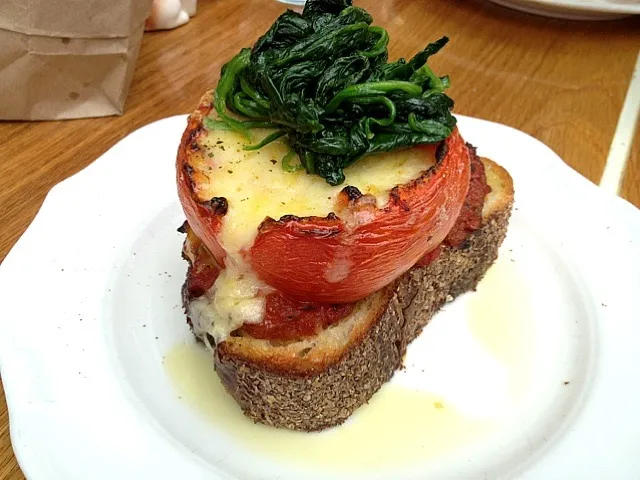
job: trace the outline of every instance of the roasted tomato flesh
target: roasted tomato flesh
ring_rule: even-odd
[[[355,304],[334,304],[307,302],[303,302],[290,298],[278,292],[269,294],[266,298],[266,308],[264,321],[259,324],[244,324],[243,329],[246,333],[255,338],[278,340],[295,340],[316,335],[329,326],[348,316],[353,310]]]

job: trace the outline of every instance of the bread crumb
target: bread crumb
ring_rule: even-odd
[[[454,298],[451,294],[447,295],[445,300],[446,300],[447,303],[451,302],[455,299]]]
[[[434,402],[434,407],[437,409],[443,409],[444,407],[444,405],[440,402]]]

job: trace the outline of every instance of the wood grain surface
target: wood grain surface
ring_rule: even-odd
[[[5,480],[24,479],[15,458],[10,440],[9,429],[8,412],[6,408],[3,384],[0,381],[0,479]]]
[[[391,35],[390,57],[409,56],[427,43],[445,34],[452,38],[451,43],[433,59],[432,65],[439,74],[449,73],[453,85],[449,93],[456,101],[456,112],[508,124],[526,132],[545,142],[576,170],[597,183],[600,177],[640,44],[640,18],[601,22],[576,22],[549,19],[511,11],[480,0],[437,1],[403,0],[364,0],[356,3],[370,10],[378,23],[386,27]],[[215,85],[221,65],[242,47],[251,45],[286,7],[274,0],[200,0],[198,15],[188,24],[175,30],[145,34],[124,115],[119,117],[49,122],[0,122],[0,256],[2,260],[33,218],[50,188],[68,176],[82,169],[128,133],[145,124],[171,115],[187,113],[195,106],[201,94]],[[18,468],[9,442],[6,407],[0,398],[0,480],[24,479]],[[628,169],[624,193],[639,205],[638,191],[640,168],[636,146],[633,165]]]

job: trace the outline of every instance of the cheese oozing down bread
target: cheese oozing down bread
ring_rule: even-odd
[[[488,159],[482,159],[491,192],[485,198],[482,214],[482,224],[458,247],[444,246],[439,257],[424,267],[415,267],[387,287],[359,301],[350,315],[313,337],[294,341],[261,340],[242,334],[230,335],[222,342],[211,342],[205,329],[194,328],[194,333],[212,348],[216,370],[227,390],[251,419],[273,426],[305,431],[321,430],[344,422],[358,407],[367,402],[401,365],[406,348],[446,301],[474,288],[497,257],[499,247],[505,236],[514,196],[512,180],[507,171]],[[185,243],[185,256],[189,261],[189,251]],[[185,306],[189,313],[189,301]]]

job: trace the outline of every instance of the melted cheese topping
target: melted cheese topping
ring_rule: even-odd
[[[257,151],[245,151],[241,148],[248,141],[236,132],[214,131],[209,134],[205,142],[208,184],[200,186],[200,198],[225,197],[228,202],[228,212],[225,217],[220,235],[221,244],[229,252],[236,252],[243,248],[250,247],[257,233],[257,227],[267,216],[277,220],[285,215],[308,216],[324,216],[335,210],[335,202],[340,191],[348,185],[357,187],[363,194],[375,195],[379,208],[387,204],[390,191],[394,186],[408,182],[433,165],[433,159],[427,159],[423,152],[411,149],[365,157],[343,171],[347,180],[340,186],[331,186],[320,176],[307,174],[304,169],[290,174],[282,169],[281,160],[288,152],[288,148],[282,141],[276,141]],[[252,140],[256,143],[270,132],[265,130],[253,135]],[[291,163],[300,164],[296,156]]]
[[[196,335],[202,335],[208,333],[218,342],[222,341],[233,331],[240,327],[245,323],[259,323],[263,320],[265,305],[265,297],[260,295],[262,288],[262,282],[251,272],[240,273],[236,268],[228,267],[222,271],[211,289],[203,296],[192,300],[189,306],[189,315]]]
[[[189,313],[196,330],[210,333],[218,343],[244,323],[260,323],[264,315],[264,295],[270,288],[260,281],[243,259],[240,252],[251,247],[256,236],[258,227],[268,216],[276,220],[285,215],[324,217],[335,209],[338,195],[346,185],[357,187],[362,193],[374,196],[378,207],[384,207],[388,201],[390,190],[397,185],[406,183],[416,178],[436,161],[415,148],[365,157],[344,171],[346,179],[344,185],[332,186],[318,175],[308,175],[303,169],[292,173],[283,170],[281,163],[289,148],[281,141],[276,141],[256,151],[245,151],[242,147],[249,143],[241,134],[225,131],[211,131],[202,143],[204,151],[204,163],[197,168],[199,181],[197,187],[199,197],[204,200],[219,197],[227,198],[228,210],[224,217],[218,239],[227,253],[226,267],[206,296],[191,301]],[[256,143],[271,132],[267,130],[253,132],[252,143]],[[334,271],[337,281],[349,274],[348,267]],[[291,164],[296,166],[300,162],[296,155]]]

